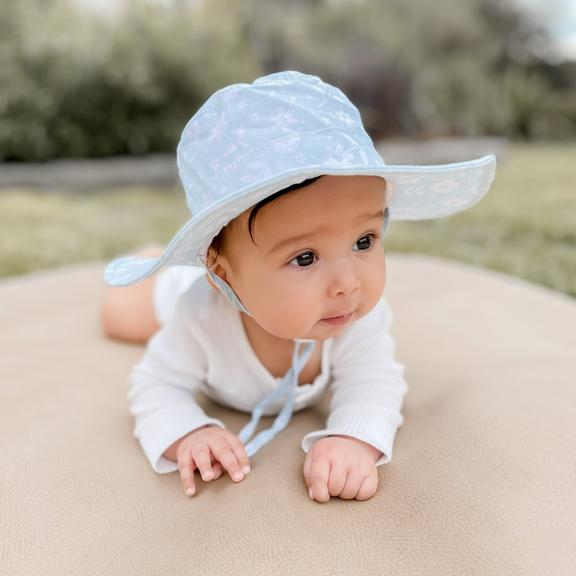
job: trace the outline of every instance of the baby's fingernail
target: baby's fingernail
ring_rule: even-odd
[[[243,473],[247,475],[250,471],[250,466],[247,465],[243,467]]]
[[[213,476],[213,472],[211,470],[204,472],[203,478],[204,480],[208,480],[212,478]]]
[[[313,494],[311,486],[309,489],[309,497],[313,499]]]
[[[243,479],[244,475],[239,471],[238,471],[233,475],[233,479],[239,481]]]
[[[194,494],[195,492],[196,491],[192,488],[188,488],[186,491],[186,495],[190,496]]]

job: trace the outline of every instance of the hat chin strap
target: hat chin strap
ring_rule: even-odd
[[[315,346],[315,340],[295,339],[291,367],[273,390],[264,396],[252,410],[251,419],[238,433],[239,438],[245,446],[246,454],[251,457],[285,428],[291,419],[294,410],[295,390],[298,385],[299,374],[313,353]],[[207,272],[216,285],[229,300],[240,310],[252,316],[244,306],[232,288],[218,276],[207,268]],[[253,437],[260,419],[266,408],[283,399],[283,404],[272,426],[262,431]],[[306,342],[303,354],[299,352],[302,342]]]
[[[251,316],[250,312],[246,309],[232,288],[216,274],[206,267],[207,272],[211,279],[234,306],[243,312]]]

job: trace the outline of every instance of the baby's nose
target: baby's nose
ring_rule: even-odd
[[[357,273],[354,265],[351,262],[348,261],[342,262],[337,266],[330,286],[330,296],[333,297],[341,295],[347,295],[352,293],[358,289],[361,285],[360,279]]]

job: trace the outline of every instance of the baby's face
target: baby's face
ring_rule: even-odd
[[[378,176],[338,176],[326,175],[307,186],[283,195],[260,208],[253,224],[251,240],[248,229],[249,210],[237,217],[228,230],[226,256],[220,256],[216,272],[231,285],[256,322],[270,334],[287,339],[301,338],[322,340],[336,336],[374,307],[383,293],[386,275],[384,250],[380,236],[384,218],[386,181]],[[325,319],[349,315],[338,322]]]

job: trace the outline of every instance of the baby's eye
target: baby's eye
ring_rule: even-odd
[[[373,234],[369,234],[362,237],[356,242],[356,246],[357,246],[359,250],[365,250],[369,249],[372,245],[373,240],[375,235]]]
[[[296,262],[296,265],[300,267],[305,267],[311,265],[314,261],[315,255],[311,252],[306,252],[299,255],[289,262],[291,263]]]
[[[315,253],[308,251],[297,256],[288,263],[290,264],[295,263],[299,267],[307,267],[311,265],[315,262],[316,258]],[[355,244],[360,251],[365,251],[371,248],[375,240],[381,237],[379,234],[372,232],[361,237]]]

